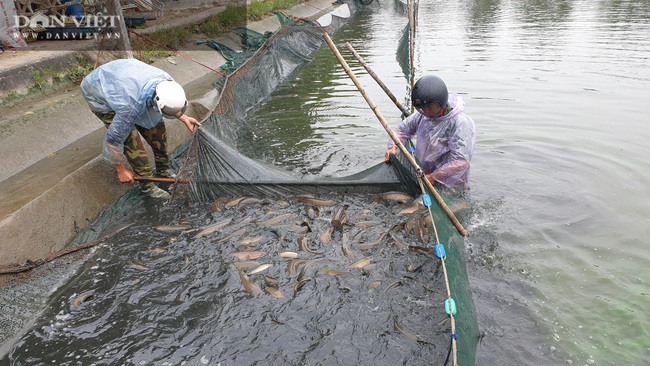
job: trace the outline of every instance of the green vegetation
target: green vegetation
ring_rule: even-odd
[[[80,83],[84,77],[94,70],[94,65],[92,61],[88,55],[82,54],[78,54],[76,57],[77,61],[77,65],[71,66],[64,74],[71,82],[76,83]]]
[[[76,65],[67,70],[67,76],[71,82],[76,83],[80,83],[86,75],[93,71],[93,65],[89,64],[84,65]]]
[[[74,84],[79,84],[83,78],[93,70],[93,64],[88,56],[81,54],[77,56],[77,62],[66,69],[57,71],[52,67],[34,70],[31,75],[33,84],[28,87],[25,93],[10,92],[4,95],[0,95],[0,108],[8,108],[31,99],[32,98],[41,94],[54,91],[60,88]]]
[[[211,17],[200,23],[194,23],[171,29],[167,29],[155,32],[149,36],[154,42],[148,42],[142,39],[131,39],[134,52],[140,52],[145,62],[151,62],[152,59],[170,56],[183,45],[192,42],[192,35],[203,35],[207,38],[215,38],[232,28],[245,25],[247,22],[259,20],[277,10],[287,9],[306,0],[270,0],[266,1],[256,1],[246,6],[240,6],[228,5],[224,11]]]
[[[37,70],[33,72],[32,73],[32,78],[36,87],[37,87],[42,91],[45,86],[49,84],[49,81],[48,81],[46,76],[44,75],[47,73],[41,70]]]

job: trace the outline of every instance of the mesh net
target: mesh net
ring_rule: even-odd
[[[246,195],[282,197],[298,194],[326,194],[330,193],[351,194],[364,194],[394,191],[402,191],[416,196],[420,191],[413,170],[404,166],[400,159],[394,157],[390,164],[381,163],[361,172],[343,177],[318,177],[306,178],[279,169],[271,165],[245,157],[233,148],[201,128],[196,132],[188,151],[188,158],[179,175],[189,180],[176,195],[191,202],[200,202],[209,201],[221,196],[237,196]]]
[[[342,24],[342,20],[333,15],[332,21],[328,27],[317,27],[305,22],[303,26],[286,25],[269,37],[251,55],[226,77],[220,80],[215,86],[220,92],[211,114],[192,138],[186,151],[186,159],[178,173],[179,181],[188,183],[176,185],[173,195],[175,201],[204,202],[222,196],[249,195],[282,197],[297,194],[341,193],[347,194],[401,191],[416,195],[421,193],[414,175],[400,159],[394,159],[392,164],[381,163],[364,171],[343,177],[306,177],[290,173],[265,163],[248,158],[237,151],[236,140],[239,129],[246,125],[246,114],[254,106],[269,96],[274,89],[302,65],[311,60],[309,55],[324,43],[323,33],[331,32]]]
[[[253,30],[243,27],[238,27],[233,29],[233,32],[241,37],[241,43],[244,48],[242,51],[237,51],[221,43],[214,40],[200,41],[199,44],[204,44],[212,48],[217,51],[226,59],[226,63],[225,63],[219,67],[228,73],[232,73],[254,55],[257,50],[263,45],[266,39],[273,34],[268,34],[264,35]]]

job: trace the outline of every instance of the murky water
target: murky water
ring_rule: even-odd
[[[444,77],[451,91],[462,93],[479,132],[474,158],[471,195],[472,213],[462,218],[471,235],[466,241],[469,272],[482,333],[476,365],[645,365],[650,354],[650,318],[645,310],[649,298],[646,239],[650,231],[648,129],[642,125],[650,111],[650,1],[498,1],[494,0],[421,3],[418,33],[416,75],[432,72]],[[298,272],[290,276],[285,262],[275,258],[267,275],[279,282],[289,300],[252,303],[232,268],[224,264],[233,248],[218,248],[218,238],[193,240],[188,234],[157,233],[153,225],[190,222],[197,227],[217,219],[208,206],[193,211],[172,212],[142,203],[124,222],[137,222],[124,235],[102,248],[50,302],[49,310],[30,333],[18,343],[14,354],[28,364],[46,360],[70,364],[140,364],[152,359],[213,364],[226,360],[228,364],[349,364],[426,364],[445,352],[422,345],[423,341],[385,334],[387,314],[394,314],[409,334],[429,334],[419,327],[438,324],[425,316],[432,293],[422,285],[413,285],[391,303],[380,303],[368,289],[373,273],[347,269],[340,262],[343,253],[324,257],[316,269],[325,266],[353,272],[353,276],[319,276],[294,293]],[[257,107],[239,146],[245,153],[306,174],[348,175],[373,165],[382,159],[387,136],[327,48],[315,52],[313,61],[275,92],[271,102]],[[400,121],[399,111],[344,50],[342,44],[349,41],[397,96],[405,94],[405,82],[394,55],[406,19],[388,0],[361,11],[334,38],[386,118],[394,125]],[[304,214],[274,203],[236,211],[237,224],[228,230],[249,229],[249,238],[260,236],[263,250],[278,253],[276,233],[248,224],[289,211],[296,222]],[[408,269],[390,267],[392,251],[385,249],[375,273],[391,284]],[[354,343],[376,341],[378,353],[336,350],[336,342]],[[418,255],[398,262],[425,264],[415,277],[423,281],[436,274],[431,262]],[[416,304],[427,324],[410,323],[405,304]],[[380,314],[376,323],[349,320],[373,312]],[[73,300],[91,288],[97,302],[91,297],[76,307]],[[317,347],[319,339],[337,340],[326,349]],[[373,212],[384,220],[391,220],[391,210]],[[335,304],[343,315],[321,310]],[[267,344],[283,344],[282,349],[269,349]],[[272,334],[273,342],[261,341]]]
[[[417,44],[416,76],[433,72],[444,78],[451,90],[463,94],[469,115],[475,119],[479,135],[475,154],[471,193],[475,214],[466,224],[472,233],[468,243],[471,277],[483,338],[479,347],[477,365],[563,364],[645,365],[650,354],[650,318],[644,309],[648,302],[649,286],[647,236],[650,231],[649,193],[650,173],[647,120],[650,109],[650,1],[484,1],[422,2],[420,10]],[[359,94],[327,50],[321,50],[296,79],[284,84],[274,95],[284,103],[263,105],[256,117],[255,146],[248,153],[307,172],[339,175],[380,161],[387,137]],[[387,2],[363,12],[335,37],[337,43],[385,117],[392,123],[399,122],[399,112],[342,46],[349,41],[397,96],[404,95],[405,87],[394,53],[405,19]]]
[[[162,364],[284,365],[289,364],[372,365],[421,364],[446,358],[449,335],[449,319],[441,308],[446,295],[440,262],[424,248],[426,240],[418,247],[402,229],[406,216],[395,213],[405,206],[378,196],[332,197],[325,202],[312,201],[227,198],[214,207],[209,203],[186,209],[142,201],[127,215],[114,223],[124,228],[119,234],[105,242],[50,299],[47,309],[27,334],[19,340],[6,360],[17,365],[40,364]],[[345,211],[346,225],[341,229],[331,221]],[[398,238],[394,245],[386,245],[389,230]]]

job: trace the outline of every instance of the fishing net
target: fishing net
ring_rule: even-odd
[[[185,184],[177,184],[173,193],[174,200],[192,203],[216,201],[223,196],[287,197],[302,194],[327,195],[332,193],[340,195],[373,194],[391,191],[402,191],[414,196],[421,194],[415,171],[402,155],[392,156],[389,164],[381,163],[366,170],[341,177],[319,176],[303,176],[242,155],[237,149],[238,133],[245,130],[247,123],[247,112],[270,95],[275,88],[311,59],[309,55],[324,43],[323,33],[332,29],[322,27],[289,25],[283,27],[264,42],[254,54],[216,85],[220,93],[217,102],[202,128],[197,130],[186,148],[186,158],[178,173],[179,180],[184,180]],[[471,364],[475,350],[476,321],[471,294],[464,265],[462,240],[440,208],[433,207],[440,234],[448,249],[451,284],[458,307],[465,310],[462,317],[457,320],[457,332],[464,335],[459,340],[461,351],[460,358],[464,363]],[[331,28],[341,24],[333,17]]]
[[[226,63],[225,63],[219,67],[227,73],[232,73],[255,54],[255,53],[264,43],[266,39],[272,35],[271,33],[265,35],[250,29],[243,27],[238,27],[233,29],[233,32],[241,37],[241,43],[244,48],[242,51],[237,51],[226,45],[214,40],[200,41],[196,44],[204,44],[216,50],[226,59]]]
[[[269,164],[251,159],[240,154],[233,148],[201,128],[195,135],[188,151],[190,157],[184,166],[180,177],[191,177],[179,197],[192,202],[203,202],[213,200],[221,196],[234,196],[249,195],[271,197],[283,197],[299,194],[327,194],[332,193],[347,194],[360,194],[379,193],[391,191],[403,191],[415,196],[420,193],[413,171],[395,158],[391,164],[381,163],[361,172],[342,177],[303,177],[279,169]]]
[[[298,17],[290,15],[283,11],[274,11],[280,22],[281,26],[293,26],[300,25],[315,26],[317,27],[321,25],[309,19],[303,18]]]
[[[203,127],[195,132],[186,150],[186,158],[178,173],[179,181],[173,192],[174,201],[203,202],[222,196],[248,195],[282,197],[298,194],[318,194],[335,193],[346,194],[377,193],[391,191],[403,191],[415,196],[421,192],[412,171],[397,159],[391,164],[380,163],[366,170],[341,177],[306,177],[282,170],[269,164],[246,157],[237,151],[236,141],[238,133],[242,127],[247,125],[247,112],[270,95],[273,90],[301,66],[312,59],[308,56],[324,43],[323,33],[333,31],[340,24],[333,15],[329,27],[299,26],[285,26],[265,40],[261,46],[233,71],[215,85],[220,92],[211,114],[203,123]]]

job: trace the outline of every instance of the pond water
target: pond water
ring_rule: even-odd
[[[478,130],[470,195],[471,211],[461,218],[470,235],[465,241],[467,263],[481,333],[476,365],[645,365],[650,354],[650,317],[647,312],[650,273],[646,270],[650,255],[644,237],[650,233],[648,128],[642,126],[650,112],[650,1],[472,1],[421,3],[416,41],[416,76],[434,72],[445,80],[451,92],[461,93]],[[428,347],[429,338],[416,338],[441,325],[430,304],[437,299],[423,282],[440,278],[432,262],[414,254],[402,255],[387,248],[373,255],[378,269],[366,272],[348,267],[344,255],[324,246],[316,269],[326,267],[354,274],[327,276],[304,270],[302,287],[297,288],[300,266],[295,273],[278,259],[268,273],[270,285],[290,289],[284,302],[251,302],[232,266],[223,265],[242,242],[223,250],[210,241],[183,234],[162,233],[152,228],[162,224],[203,226],[221,219],[235,218],[219,238],[238,232],[241,239],[256,240],[266,252],[278,252],[277,232],[251,225],[289,213],[293,224],[306,214],[278,201],[255,204],[222,217],[207,205],[180,211],[138,203],[135,211],[118,219],[123,224],[136,221],[125,233],[101,248],[49,302],[49,309],[11,353],[18,363],[90,364],[175,364],[191,359],[195,364],[334,364],[439,364],[445,350]],[[303,174],[341,176],[360,171],[382,161],[387,135],[325,45],[311,56],[315,58],[275,91],[269,101],[253,109],[237,146],[245,154]],[[394,55],[407,17],[388,0],[361,9],[333,38],[386,119],[394,125],[400,122],[400,112],[343,47],[349,41],[398,98],[406,94],[405,80]],[[393,206],[369,215],[363,198],[350,198],[350,215],[393,223]],[[376,293],[366,291],[374,280],[402,293],[389,302],[378,302]],[[372,241],[380,232],[356,230],[357,241]],[[408,336],[396,337],[385,326],[395,320]],[[320,235],[329,223],[318,219],[311,224]],[[371,333],[374,352],[362,351]],[[407,273],[414,279],[406,287],[398,281]],[[331,208],[322,210],[321,217],[331,217]],[[413,322],[413,307],[423,322]],[[297,240],[300,228],[292,226],[293,234]],[[420,269],[411,273],[409,263]],[[343,241],[341,232],[332,239]]]

